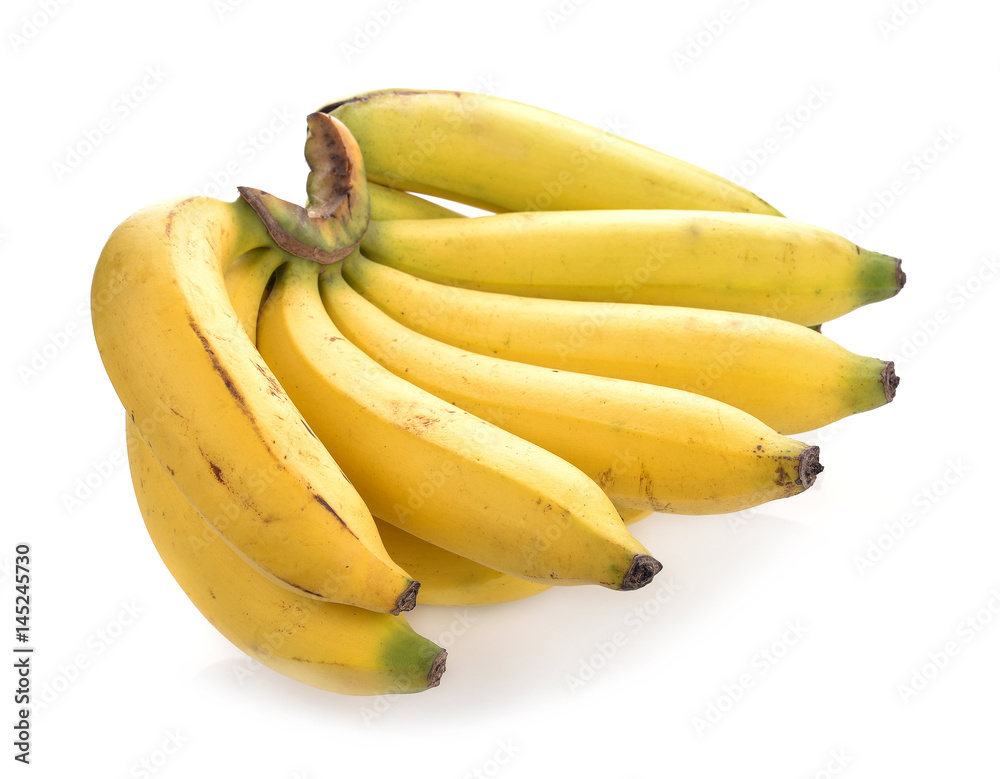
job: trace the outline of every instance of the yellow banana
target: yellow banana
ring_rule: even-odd
[[[376,518],[376,525],[391,557],[421,583],[419,601],[426,605],[465,606],[492,604],[524,598],[548,590],[549,586],[499,572],[434,545]],[[274,272],[285,260],[285,255],[270,249],[259,249],[238,258],[227,270],[225,276],[226,286],[235,309],[251,340],[256,344],[256,330],[259,308],[268,282]],[[618,509],[625,523],[630,524],[646,516],[651,512],[628,509]]]
[[[535,297],[658,304],[713,309],[770,316],[809,326],[832,320],[859,307],[894,296],[905,281],[898,259],[861,249],[841,236],[816,226],[772,216],[698,211],[606,211],[496,214],[474,218],[372,221],[360,244],[365,256],[422,278],[461,287]]]
[[[368,189],[372,219],[386,220],[391,219],[417,219],[458,218],[464,216],[439,204],[416,195],[374,183],[370,183]]]
[[[687,514],[726,513],[801,492],[813,483],[819,471],[818,449],[780,435],[747,413],[710,398],[655,385],[544,368],[478,354],[450,346],[405,328],[354,291],[340,274],[322,274],[320,285],[324,303],[339,332],[389,370],[451,403],[539,445],[573,463],[597,482],[619,507]]]
[[[211,624],[241,651],[277,672],[314,687],[345,694],[366,695],[418,692],[437,685],[445,669],[446,651],[416,633],[403,617],[376,613],[352,606],[326,602],[291,592],[267,579],[238,556],[216,533],[204,537],[205,520],[178,489],[128,419],[128,455],[134,489],[145,524],[160,557],[189,599]],[[243,512],[236,520],[254,522],[253,516]]]
[[[420,605],[449,606],[472,606],[498,604],[526,598],[551,589],[548,585],[500,572],[427,542],[387,522],[375,518],[386,547],[393,558],[421,578]]]
[[[376,523],[390,556],[421,581],[420,603],[424,605],[457,606],[473,606],[503,603],[526,598],[551,589],[550,585],[531,581],[497,571],[422,540],[376,517]],[[626,525],[632,524],[647,516],[652,512],[629,509],[618,509]]]
[[[430,282],[370,260],[356,252],[344,261],[343,275],[353,287],[399,323],[430,337],[473,352],[546,367],[650,383],[695,392],[743,409],[781,433],[793,435],[891,402],[898,381],[892,363],[855,354],[810,328],[770,317],[702,309],[622,303],[555,300],[478,291]]]
[[[259,310],[269,281],[275,272],[285,261],[285,254],[268,247],[262,247],[240,256],[225,270],[224,277],[226,290],[238,319],[248,336],[252,344],[256,345],[256,327]]]
[[[716,174],[584,123],[539,108],[495,96],[465,92],[387,88],[340,99],[320,109],[342,121],[360,143],[369,179],[395,188],[438,196],[493,211],[573,210],[615,208],[692,209],[751,212],[778,215],[776,210],[752,193]]]
[[[205,526],[202,541],[207,543],[217,531],[242,557],[279,584],[314,597],[391,613],[413,607],[417,584],[387,555],[367,506],[307,425],[249,340],[228,297],[224,281],[225,268],[244,253],[272,243],[256,213],[242,200],[227,203],[207,198],[190,198],[145,208],[124,221],[110,237],[97,264],[92,287],[93,328],[105,368],[136,429],[179,488],[214,529]]]
[[[494,569],[546,584],[598,584],[614,589],[635,589],[648,583],[661,566],[627,530],[611,502],[586,475],[552,454],[443,401],[386,370],[345,339],[330,320],[319,294],[318,265],[289,257],[258,316],[257,346],[266,362],[376,516],[434,544]],[[339,277],[339,263],[326,267],[322,278]]]

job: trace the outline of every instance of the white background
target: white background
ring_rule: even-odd
[[[776,0],[678,3],[389,0],[347,3],[186,0],[169,4],[8,0],[0,21],[3,110],[0,257],[4,270],[5,515],[0,544],[0,652],[14,648],[14,544],[32,546],[34,693],[32,764],[24,774],[183,777],[487,776],[878,777],[996,776],[1000,637],[1000,535],[996,504],[995,334],[998,324],[998,5],[982,0],[810,3]],[[143,528],[124,463],[123,414],[94,346],[87,309],[91,274],[105,238],[134,209],[167,197],[205,192],[232,199],[242,183],[298,201],[304,192],[304,116],[338,96],[388,86],[489,91],[568,114],[731,177],[742,168],[747,186],[788,215],[852,234],[864,247],[902,257],[909,283],[899,296],[831,323],[823,331],[853,351],[895,360],[902,382],[894,404],[802,437],[821,445],[826,471],[810,492],[736,517],[651,517],[634,530],[666,566],[657,582],[633,594],[574,588],[503,606],[475,609],[417,608],[410,620],[418,631],[449,647],[449,668],[437,690],[395,699],[353,698],[315,691],[264,669],[239,682],[247,661],[194,610],[161,564]],[[1,760],[12,763],[16,705],[0,695]],[[11,661],[4,661],[7,691],[16,683]]]

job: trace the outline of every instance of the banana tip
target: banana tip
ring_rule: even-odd
[[[446,670],[447,650],[442,648],[432,662],[427,678],[427,687],[430,688],[436,687],[440,684],[441,678]]]
[[[824,470],[824,466],[819,462],[819,446],[810,446],[802,451],[799,457],[799,480],[804,489],[811,487],[815,482],[818,475]]]
[[[884,391],[886,402],[890,402],[894,399],[900,379],[895,373],[893,361],[887,361],[883,370],[880,375]]]
[[[622,582],[620,590],[635,590],[645,586],[651,582],[654,576],[662,570],[662,564],[650,555],[642,554],[634,556],[631,565]]]
[[[416,581],[411,581],[409,585],[400,595],[396,601],[396,607],[391,613],[398,616],[401,612],[411,610],[415,607],[417,600],[417,594],[420,587],[420,583]]]
[[[897,293],[904,287],[906,280],[906,275],[901,266],[901,259],[896,259],[895,269]]]

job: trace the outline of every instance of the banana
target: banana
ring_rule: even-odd
[[[421,581],[420,604],[461,607],[498,604],[526,598],[551,589],[550,585],[531,581],[497,571],[422,540],[376,517],[376,523],[390,556]],[[628,509],[618,509],[625,524],[630,525],[651,514],[651,512]]]
[[[427,542],[395,526],[376,517],[376,521],[385,544],[391,555],[408,570],[419,571],[421,584],[420,605],[463,607],[498,604],[527,598],[551,589],[549,585],[500,572]]]
[[[92,288],[93,328],[104,366],[135,428],[185,496],[208,522],[201,537],[206,543],[216,530],[240,555],[275,582],[306,595],[383,612],[398,612],[412,607],[418,585],[386,553],[368,508],[308,426],[249,340],[228,297],[224,280],[225,269],[243,253],[273,244],[258,216],[243,200],[227,203],[208,198],[190,198],[145,208],[125,220],[110,237],[98,261]]]
[[[483,94],[435,90],[387,89],[358,94],[332,102],[320,110],[339,119],[349,128],[363,151],[368,179],[399,189],[437,196],[492,211],[517,211],[601,209],[688,209],[734,211],[780,215],[774,208],[750,192],[720,176],[579,121],[515,101]]]
[[[445,402],[383,368],[344,338],[330,319],[320,297],[317,264],[289,257],[257,318],[257,347],[272,371],[376,516],[436,545],[494,569],[537,582],[567,585],[593,583],[614,589],[634,589],[648,583],[661,566],[627,530],[611,502],[583,473],[554,455]],[[339,263],[325,268],[322,277],[339,278]]]
[[[464,215],[431,201],[413,194],[374,183],[369,183],[368,192],[370,200],[371,218],[380,220],[399,219],[417,219],[460,218]]]
[[[256,327],[259,310],[269,282],[275,272],[285,261],[285,255],[268,247],[261,247],[238,257],[224,272],[224,281],[229,298],[237,317],[252,344],[256,345]]]
[[[217,534],[203,535],[204,519],[180,491],[146,445],[129,418],[127,441],[129,463],[138,504],[154,546],[175,580],[202,615],[236,647],[264,665],[284,675],[317,688],[346,694],[371,695],[418,692],[438,685],[445,668],[447,652],[416,633],[404,618],[320,600],[291,592],[267,579],[244,561]],[[242,512],[237,520],[255,521],[251,514]]]
[[[419,594],[420,602],[425,605],[466,606],[493,604],[525,598],[550,589],[549,585],[533,582],[492,569],[424,541],[375,517],[377,528],[390,556],[421,583]],[[274,272],[286,259],[281,253],[266,248],[249,252],[236,260],[226,271],[225,281],[231,300],[250,339],[256,344],[256,328],[259,309],[269,280]],[[628,509],[618,509],[625,523],[630,524],[647,516],[651,512]]]
[[[894,296],[906,281],[897,259],[862,249],[841,236],[811,224],[771,216],[700,211],[609,210],[605,211],[497,214],[474,218],[372,221],[360,244],[365,256],[422,278],[461,287],[526,296],[576,300],[645,303],[723,310],[775,317],[808,326],[832,320],[859,307]]]
[[[804,432],[892,401],[898,381],[892,363],[852,353],[825,336],[803,326],[770,317],[700,309],[625,303],[554,300],[478,291],[434,283],[369,260],[357,252],[344,260],[343,275],[354,288],[401,324],[437,340],[470,351],[539,366],[650,383],[695,392],[738,407],[785,435]]]
[[[819,471],[818,449],[780,435],[749,414],[710,398],[655,385],[549,369],[477,354],[448,345],[407,329],[367,301],[338,274],[322,274],[320,286],[324,303],[339,332],[389,370],[451,403],[535,443],[568,460],[597,482],[616,505],[629,508],[687,514],[727,513],[798,493],[812,485]]]

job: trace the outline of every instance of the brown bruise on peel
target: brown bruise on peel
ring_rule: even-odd
[[[353,536],[357,539],[357,536],[351,528],[337,512],[324,498],[314,492],[312,496],[316,502],[317,502],[325,509]]]
[[[196,199],[195,197],[189,197],[176,204],[172,210],[168,214],[164,229],[165,236],[169,237],[171,234],[173,222],[178,210],[188,203]]]
[[[237,388],[229,372],[222,364],[215,353],[208,339],[190,313],[188,313],[188,319],[189,325],[201,343],[204,351],[209,357],[215,370],[219,375],[227,389],[243,412],[254,422],[255,430],[259,431],[256,426],[256,422],[253,418],[245,398]]]

